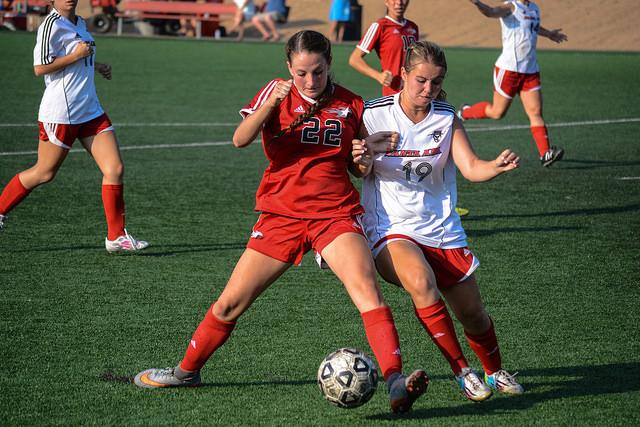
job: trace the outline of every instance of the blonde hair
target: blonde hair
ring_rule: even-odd
[[[446,76],[447,68],[447,64],[444,52],[437,44],[425,40],[412,43],[407,50],[404,62],[403,67],[407,73],[418,63],[425,62],[443,68]],[[447,95],[445,91],[441,89],[436,99],[438,100],[445,101]]]

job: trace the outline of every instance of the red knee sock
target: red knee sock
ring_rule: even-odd
[[[17,173],[8,183],[0,195],[0,215],[6,215],[25,198],[26,198],[31,191],[30,189],[26,189],[19,179],[19,175]]]
[[[196,371],[201,369],[213,353],[226,342],[235,326],[236,322],[226,322],[219,319],[213,314],[213,304],[207,311],[204,318],[199,325],[193,335],[184,357],[179,365],[181,369],[188,371]]]
[[[415,312],[422,325],[450,365],[454,375],[459,374],[462,369],[468,367],[468,363],[463,354],[455,332],[454,325],[446,306],[441,298],[434,304],[424,308],[416,308]]]
[[[475,353],[482,364],[485,371],[488,375],[490,375],[501,369],[501,356],[500,351],[495,333],[493,322],[491,321],[490,328],[484,333],[480,335],[472,335],[466,332],[465,335],[472,349]]]
[[[532,126],[530,129],[535,142],[539,152],[541,158],[548,150],[549,150],[550,146],[548,138],[548,132],[546,126]]]
[[[124,228],[125,226],[125,206],[123,194],[123,184],[115,185],[102,184],[102,197],[108,229],[107,239],[114,240],[125,234]]]
[[[387,306],[361,313],[365,329],[365,332],[371,348],[377,360],[385,380],[387,380],[393,373],[402,373],[402,361],[400,351],[399,339],[391,311]]]
[[[465,120],[472,119],[482,119],[487,118],[486,111],[485,113],[486,108],[489,104],[489,102],[484,101],[475,104],[469,107],[462,110],[462,116]]]

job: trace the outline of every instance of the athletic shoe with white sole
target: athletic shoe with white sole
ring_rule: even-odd
[[[502,369],[490,375],[485,374],[485,381],[487,385],[493,389],[502,393],[515,395],[524,394],[524,388],[514,379],[517,373],[513,375]]]
[[[410,411],[413,404],[420,396],[426,392],[429,382],[429,378],[427,374],[424,370],[416,370],[411,375],[407,376],[398,373],[390,377],[388,382],[389,386],[389,396],[391,409],[393,413],[404,413]]]
[[[485,384],[481,380],[473,369],[468,367],[463,369],[455,378],[458,385],[466,397],[470,400],[477,402],[483,401],[492,396],[492,390]]]
[[[562,159],[564,152],[562,148],[551,146],[544,155],[539,158],[543,167],[547,167],[553,164],[553,163]]]
[[[199,371],[188,373],[183,371],[178,367],[172,367],[163,369],[157,368],[148,369],[137,374],[134,379],[134,384],[143,388],[156,388],[179,387],[195,387],[200,385],[201,380]]]
[[[130,235],[125,228],[125,234],[121,236],[114,240],[110,240],[107,238],[105,238],[105,245],[107,252],[111,253],[124,252],[136,252],[146,248],[149,246],[149,243],[141,240],[137,240]]]
[[[0,232],[4,227],[4,221],[6,217],[5,215],[0,215]]]
[[[456,115],[461,121],[465,121],[462,114],[464,110],[465,110],[471,107],[467,104],[463,104],[458,110],[456,113]]]

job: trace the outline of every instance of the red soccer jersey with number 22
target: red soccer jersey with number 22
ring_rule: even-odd
[[[274,140],[274,136],[312,106],[310,99],[301,95],[294,84],[291,91],[267,121],[262,131],[263,149],[270,163],[265,171],[256,195],[256,210],[298,218],[321,218],[344,217],[362,213],[363,209],[359,202],[359,194],[351,182],[347,168],[351,158],[352,141],[357,135],[362,121],[363,99],[339,85],[333,85],[333,95],[330,100],[321,110],[294,129]],[[269,97],[279,79],[275,79],[261,89],[251,102],[239,111],[244,118],[259,108]]]

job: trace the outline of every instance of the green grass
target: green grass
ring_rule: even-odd
[[[553,142],[567,149],[565,160],[549,169],[542,169],[528,129],[477,131],[481,127],[528,124],[518,101],[502,122],[466,122],[477,153],[488,159],[508,145],[523,156],[520,170],[483,185],[459,180],[460,205],[472,210],[464,222],[471,246],[483,264],[477,273],[485,303],[497,326],[505,366],[518,374],[528,393],[516,398],[497,396],[479,405],[466,401],[452,383],[448,366],[415,320],[407,296],[395,287],[382,285],[400,332],[406,369],[425,368],[433,379],[428,393],[406,417],[391,417],[383,387],[366,406],[350,411],[334,408],[321,399],[315,383],[316,370],[324,355],[341,346],[368,348],[359,316],[336,277],[316,268],[311,257],[282,276],[241,319],[231,340],[203,368],[204,387],[193,390],[142,391],[126,381],[138,371],[151,366],[171,366],[178,361],[202,315],[221,290],[245,244],[254,221],[254,194],[266,162],[258,143],[244,150],[223,146],[170,149],[124,150],[128,229],[154,245],[142,256],[108,256],[103,247],[105,228],[100,197],[100,173],[86,153],[71,153],[55,181],[35,191],[12,214],[0,239],[0,358],[4,370],[0,382],[0,418],[5,425],[67,424],[369,425],[632,425],[640,423],[640,310],[640,181],[618,179],[640,176],[640,122],[549,128]],[[97,80],[101,102],[115,123],[122,147],[230,140],[238,110],[271,78],[286,75],[282,44],[98,38],[98,60],[114,65],[114,81]],[[540,52],[547,122],[556,123],[640,117],[637,54],[558,52]],[[0,98],[0,123],[34,124],[44,83],[32,74],[33,34],[0,34],[0,69],[5,83]],[[491,69],[497,50],[448,49],[449,73],[445,86],[453,105],[486,99],[491,93]],[[379,96],[379,87],[345,65],[352,46],[335,47],[333,70],[336,80],[367,98]],[[0,153],[36,150],[36,126],[0,127]],[[34,154],[0,156],[0,185],[35,162]],[[231,123],[227,126],[158,127],[150,123]],[[480,366],[465,342],[464,351],[475,368]]]

